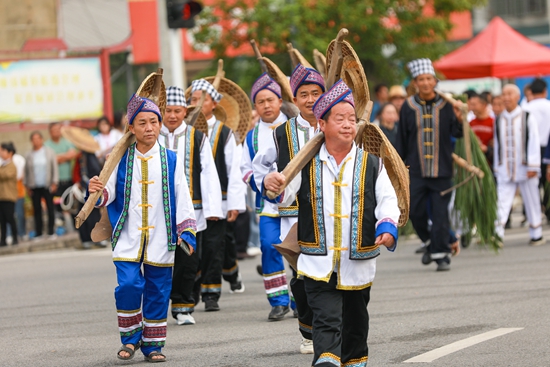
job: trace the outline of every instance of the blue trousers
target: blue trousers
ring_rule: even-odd
[[[285,271],[284,261],[282,256],[272,245],[281,243],[280,238],[280,217],[274,217],[260,216],[260,221],[259,225],[260,233],[260,241],[262,253],[262,264],[264,281],[264,285],[269,303],[272,307],[277,306],[288,306],[290,302],[289,293]]]
[[[172,278],[172,267],[161,267],[144,264],[142,273],[142,263],[135,262],[115,261],[118,285],[115,289],[115,299],[117,310],[119,328],[122,344],[135,344],[142,341],[142,353],[147,356],[153,351],[160,351],[165,344],[167,325],[167,315],[170,297]]]

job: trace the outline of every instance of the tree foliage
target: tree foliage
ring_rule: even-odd
[[[315,48],[324,53],[328,44],[336,35],[340,28],[345,27],[351,32],[347,39],[353,46],[362,62],[370,82],[383,81],[391,83],[404,80],[405,75],[404,64],[414,58],[425,57],[436,59],[449,51],[449,44],[445,41],[452,28],[450,17],[451,12],[471,10],[475,6],[483,5],[486,0],[270,0],[214,0],[211,5],[202,12],[198,27],[194,31],[194,37],[198,44],[207,45],[214,50],[219,57],[225,56],[225,51],[229,46],[238,47],[254,39],[266,50],[281,54],[286,52],[286,43],[291,42],[307,59],[312,60],[312,53]],[[423,10],[428,2],[431,11]],[[248,68],[238,63],[234,63],[244,69]],[[282,68],[287,74],[290,70]],[[239,78],[243,75],[232,75]]]

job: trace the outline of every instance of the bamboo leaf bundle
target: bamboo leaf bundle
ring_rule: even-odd
[[[458,215],[458,220],[463,229],[463,236],[469,238],[474,236],[474,231],[479,240],[480,245],[485,246],[497,251],[501,248],[501,239],[495,234],[495,225],[497,218],[497,194],[495,181],[486,158],[479,145],[478,140],[474,133],[470,130],[471,151],[472,157],[472,164],[482,170],[485,174],[482,180],[478,176],[470,177],[472,173],[455,164],[455,184],[461,183],[465,180],[470,179],[467,183],[457,188],[455,193],[454,210]],[[456,140],[455,153],[461,157],[466,157],[466,150],[463,138]]]

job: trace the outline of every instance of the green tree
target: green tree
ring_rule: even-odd
[[[352,45],[360,58],[371,84],[382,81],[390,83],[402,81],[406,76],[403,65],[412,59],[423,57],[437,59],[453,47],[445,41],[452,28],[450,13],[457,11],[469,11],[475,6],[483,5],[487,0],[232,0],[216,0],[202,12],[198,27],[194,31],[195,41],[202,46],[207,45],[215,51],[218,57],[224,57],[228,46],[238,47],[254,39],[265,49],[279,55],[269,55],[285,72],[290,73],[289,56],[283,57],[288,41],[311,61],[314,48],[324,53],[328,44],[342,27],[346,27],[350,33],[347,39]],[[227,75],[248,88],[259,71],[259,67],[244,56],[228,63]],[[428,16],[424,11],[425,4],[430,4],[432,11]]]

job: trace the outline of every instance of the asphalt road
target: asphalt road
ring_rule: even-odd
[[[414,251],[418,244],[417,240],[401,241],[395,254],[384,251],[378,260],[378,272],[373,286],[369,308],[371,318],[369,340],[370,353],[369,366],[550,366],[550,243],[539,247],[528,247],[527,229],[513,229],[507,233],[504,250],[499,254],[473,247],[465,250],[452,261],[452,271],[445,273],[436,273],[435,265],[423,266]],[[56,250],[48,252],[0,256],[0,366],[103,366],[145,364],[140,353],[130,363],[116,360],[116,353],[120,345],[114,304],[115,270],[108,250]],[[201,304],[195,314],[197,324],[193,326],[178,326],[169,318],[166,352],[169,365],[198,367],[207,366],[275,366],[311,366],[311,355],[299,355],[300,336],[297,321],[290,316],[281,322],[267,323],[269,307],[264,295],[262,278],[256,274],[257,259],[241,261],[241,271],[246,288],[244,294],[229,294],[228,285],[224,284],[220,312],[205,313]],[[430,363],[404,363],[410,359],[441,347],[502,328],[522,328],[516,331],[481,342],[442,356]],[[545,235],[550,241],[550,229],[545,227]]]

